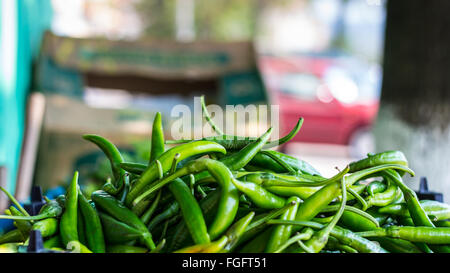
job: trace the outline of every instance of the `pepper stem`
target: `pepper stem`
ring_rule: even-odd
[[[19,209],[22,214],[26,216],[31,216],[28,213],[20,204],[15,198],[13,195],[12,195],[2,187],[0,185],[0,190],[4,192],[13,203]]]

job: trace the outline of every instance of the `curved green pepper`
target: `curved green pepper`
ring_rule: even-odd
[[[60,232],[61,236],[61,240],[63,244],[66,248],[75,247],[75,250],[79,250],[83,253],[90,253],[91,251],[85,246],[79,242],[77,227],[78,193],[78,172],[75,172],[74,176],[68,188],[66,196],[65,210],[61,217],[59,224]]]
[[[118,200],[109,194],[101,190],[99,190],[92,193],[91,197],[94,202],[96,207],[106,212],[118,220],[142,232],[142,235],[140,239],[142,243],[151,249],[155,249],[155,245],[153,241],[150,233],[145,225],[139,218],[139,217],[126,207]]]
[[[168,172],[171,168],[174,156],[178,153],[180,154],[179,161],[192,156],[201,154],[210,153],[221,153],[226,154],[226,151],[224,147],[216,143],[209,141],[197,141],[176,146],[168,150],[159,156],[158,159],[162,167],[164,173]],[[145,189],[147,185],[159,178],[158,166],[156,161],[151,164],[148,167],[142,174],[141,176],[132,187],[126,199],[126,205],[130,207],[135,198],[142,193]]]
[[[85,234],[88,247],[95,253],[105,253],[105,246],[104,237],[102,229],[101,221],[96,210],[83,195],[80,190],[78,198],[79,205],[83,219],[84,219]]]
[[[152,131],[151,146],[149,164],[150,164],[154,161],[163,153],[165,148],[164,143],[164,135],[162,126],[161,113],[157,112],[154,119],[152,127]]]

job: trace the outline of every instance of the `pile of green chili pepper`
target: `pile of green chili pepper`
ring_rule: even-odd
[[[204,116],[218,136],[194,140],[165,141],[160,113],[156,115],[153,124],[149,162],[145,163],[125,162],[118,148],[105,138],[95,135],[83,135],[84,139],[98,146],[109,160],[112,173],[101,189],[94,192],[87,198],[80,190],[76,171],[65,194],[45,204],[38,215],[30,216],[11,195],[2,189],[14,203],[0,219],[13,219],[16,229],[0,236],[0,250],[15,252],[19,247],[27,245],[29,230],[40,229],[46,248],[64,252],[101,253],[225,253],[317,253],[321,252],[352,253],[433,253],[450,251],[450,206],[441,202],[418,199],[414,191],[403,182],[403,175],[414,176],[403,153],[399,151],[388,151],[376,154],[368,154],[366,158],[351,163],[331,178],[324,177],[307,162],[270,149],[289,141],[298,133],[303,122],[302,118],[289,134],[276,141],[269,141],[272,132],[271,128],[258,138],[241,137],[224,135],[211,119],[202,98]]]

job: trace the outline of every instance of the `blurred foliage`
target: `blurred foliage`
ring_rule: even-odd
[[[254,0],[243,1],[241,0],[218,0],[214,1],[206,0],[197,0],[195,10],[195,24],[197,39],[206,40],[204,39],[219,40],[241,40],[250,39],[254,36],[259,0]]]
[[[252,39],[257,31],[257,25],[258,17],[262,10],[271,6],[284,6],[294,0],[280,0],[276,1],[262,0],[194,0],[195,39],[200,40],[215,40],[219,41],[242,40]],[[136,5],[136,10],[140,15],[144,23],[144,36],[157,38],[174,39],[176,31],[175,16],[175,9],[177,0],[139,0]]]
[[[144,36],[159,38],[174,38],[176,30],[175,21],[175,8],[176,0],[139,0],[136,4],[136,10],[139,14],[145,25],[144,30]]]

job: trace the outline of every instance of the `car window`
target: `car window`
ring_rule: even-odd
[[[296,73],[294,74],[286,74],[281,77],[279,84],[279,88],[281,92],[287,94],[295,96],[305,100],[309,100],[311,101],[316,99],[316,92],[318,87],[320,83],[319,79],[315,76],[311,74],[300,74]]]

